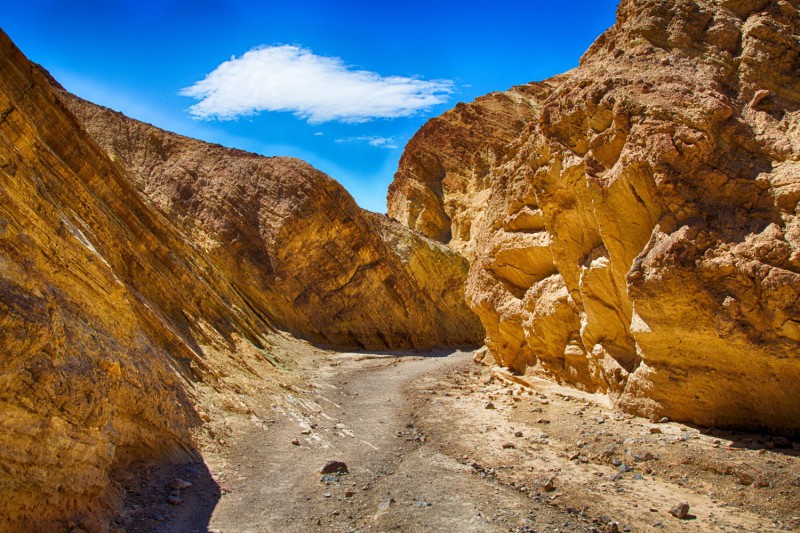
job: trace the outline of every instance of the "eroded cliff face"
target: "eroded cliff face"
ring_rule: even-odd
[[[226,380],[239,381],[237,392],[262,393],[269,387],[270,364],[262,356],[272,329],[214,264],[184,239],[165,218],[142,200],[119,165],[113,163],[81,128],[42,75],[0,31],[0,343],[0,531],[63,531],[68,519],[89,531],[104,531],[116,492],[109,473],[136,460],[180,460],[195,456],[190,431],[201,424],[195,383],[203,382],[212,392],[232,391]],[[262,377],[251,387],[241,375]]]
[[[379,349],[471,345],[479,343],[483,333],[480,322],[463,301],[468,264],[458,254],[408,230],[405,226],[386,220],[377,226],[390,228],[399,239],[385,240],[375,226],[373,214],[360,209],[341,185],[304,162],[286,157],[267,158],[172,134],[64,93],[67,103],[95,140],[115,159],[125,164],[138,188],[171,220],[180,221],[181,230],[187,240],[200,243],[270,323],[310,340],[332,346]],[[395,250],[397,242],[424,250],[432,274],[427,277],[411,269],[403,251]]]
[[[468,300],[487,328],[487,344],[498,362],[521,372],[537,372],[584,389],[610,393],[621,407],[640,414],[665,416],[706,425],[758,427],[793,432],[800,430],[800,219],[800,17],[796,3],[785,1],[669,1],[628,0],[621,3],[616,25],[601,36],[583,57],[579,68],[537,87],[547,87],[531,105],[536,119],[504,148],[508,155],[489,171],[487,201],[457,208],[482,223],[473,236],[475,250],[467,288]],[[462,179],[470,165],[465,158],[457,172],[406,178],[417,169],[401,165],[391,205],[403,205],[402,181],[434,184],[447,199],[450,178]],[[430,146],[446,145],[447,140],[436,139]]]
[[[509,156],[509,145],[536,115],[538,108],[536,104],[555,82],[544,84],[532,84],[515,87],[504,93],[492,93],[477,99],[469,104],[459,104],[453,109],[427,122],[408,143],[401,158],[398,171],[388,191],[388,215],[428,237],[447,244],[467,257],[471,257],[474,246],[475,230],[480,227],[491,184],[490,170]]]

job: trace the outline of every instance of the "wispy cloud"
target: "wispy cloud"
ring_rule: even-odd
[[[383,76],[374,72],[354,69],[344,63],[341,58],[319,56],[302,47],[290,45],[258,47],[222,63],[203,79],[178,93],[198,100],[189,109],[190,114],[199,119],[229,120],[266,111],[290,112],[310,123],[321,123],[331,121],[362,122],[377,118],[393,118],[409,116],[446,101],[453,90],[453,83],[448,80],[428,80],[399,76]]]
[[[349,137],[335,140],[337,143],[354,142],[366,142],[371,146],[392,149],[398,148],[398,145],[393,137],[367,136],[358,136],[354,137]]]

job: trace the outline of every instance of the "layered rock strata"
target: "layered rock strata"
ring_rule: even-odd
[[[179,235],[168,221],[143,201],[126,176],[87,135],[38,70],[0,32],[0,374],[0,531],[62,531],[69,519],[90,531],[103,531],[114,492],[108,473],[137,459],[192,458],[191,429],[202,423],[194,407],[192,383],[201,380],[216,388],[220,358],[234,365],[243,364],[237,344],[245,343],[258,350],[271,329],[212,262]]]
[[[430,147],[457,145],[477,128],[460,128],[440,133],[426,124],[403,158],[389,202],[390,214],[414,228],[417,221],[397,207],[416,200],[404,191],[423,189],[457,210],[447,218],[468,217],[481,223],[470,232],[475,245],[466,297],[488,331],[486,341],[497,361],[519,372],[536,372],[587,390],[609,392],[620,406],[638,414],[663,416],[705,425],[765,428],[787,432],[800,431],[800,127],[800,17],[796,3],[780,0],[625,0],[620,5],[616,24],[596,40],[577,68],[556,79],[528,87],[539,92],[521,118],[531,123],[501,149],[507,155],[488,171],[486,201],[446,203],[470,183],[471,161],[467,156],[456,170],[444,172],[410,164]]]
[[[202,246],[240,290],[272,324],[315,342],[331,346],[379,349],[471,345],[479,343],[483,333],[480,322],[463,301],[468,263],[453,251],[388,220],[376,224],[374,215],[360,208],[340,184],[301,160],[283,157],[263,157],[170,133],[64,93],[66,102],[95,140],[115,159],[129,169],[134,183],[169,219],[178,221],[185,238]],[[424,256],[431,275],[426,275],[407,260],[408,248]],[[389,232],[397,239],[384,240],[381,227],[393,227]]]

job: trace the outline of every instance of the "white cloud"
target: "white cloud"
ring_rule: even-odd
[[[367,136],[358,136],[356,137],[349,137],[335,140],[337,143],[352,142],[366,142],[371,146],[392,149],[399,148],[393,137]]]
[[[317,136],[322,136],[324,135],[323,132],[316,132],[312,135]]]
[[[448,80],[424,80],[399,76],[382,76],[374,72],[352,69],[339,58],[318,56],[307,49],[290,45],[253,48],[239,58],[234,57],[222,63],[204,78],[178,93],[198,100],[188,110],[195,118],[229,120],[266,111],[279,111],[290,112],[310,123],[320,123],[329,121],[362,122],[376,118],[392,118],[409,116],[438,104],[446,102],[454,84]]]

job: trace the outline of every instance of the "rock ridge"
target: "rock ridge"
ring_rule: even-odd
[[[306,339],[329,346],[377,349],[476,345],[483,334],[479,321],[462,300],[468,265],[459,255],[395,223],[393,245],[416,248],[443,278],[420,279],[419,272],[409,272],[407,261],[381,235],[380,227],[394,224],[388,220],[376,226],[374,215],[360,208],[340,184],[301,160],[285,157],[265,157],[173,134],[62,92],[63,98],[93,138],[115,159],[123,163],[138,189],[171,220],[177,220],[185,238],[200,243],[271,323]]]

